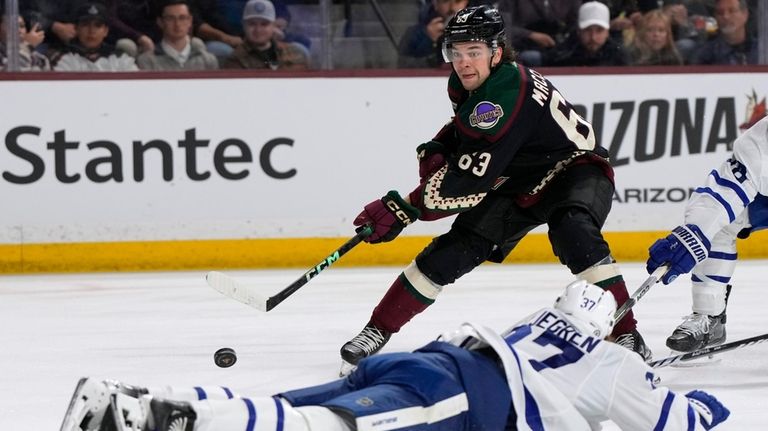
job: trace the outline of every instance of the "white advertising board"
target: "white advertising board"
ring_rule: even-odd
[[[392,189],[407,193],[418,183],[415,146],[431,138],[451,116],[444,77],[383,77],[379,78],[310,78],[48,81],[0,81],[0,134],[0,188],[5,204],[0,212],[0,243],[35,243],[154,240],[349,236],[352,220],[364,204]],[[755,91],[760,101],[768,91],[767,74],[711,74],[552,76],[551,81],[593,122],[601,142],[612,151],[616,165],[617,196],[606,231],[661,230],[680,222],[685,195],[725,156],[747,113],[748,97]],[[444,231],[450,220],[409,226],[409,235],[433,234]]]

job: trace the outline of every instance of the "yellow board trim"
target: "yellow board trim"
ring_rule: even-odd
[[[318,263],[348,238],[291,238],[287,239],[214,240],[91,243],[75,243],[0,245],[0,273],[86,272],[123,271],[186,270],[289,268],[308,268]],[[389,243],[376,245],[362,244],[352,250],[334,265],[353,266],[406,265],[431,241],[431,237],[409,237],[405,236]],[[648,247],[656,240],[669,232],[624,232],[620,233],[604,233],[614,257],[620,262],[646,260]],[[557,262],[546,234],[528,234],[504,263],[546,263]],[[747,240],[738,241],[739,258],[768,258],[768,232],[756,232]]]

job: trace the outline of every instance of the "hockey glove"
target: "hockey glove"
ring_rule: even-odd
[[[649,274],[653,273],[657,268],[665,264],[669,266],[668,270],[660,279],[665,284],[669,284],[680,275],[690,272],[695,265],[707,258],[710,247],[710,242],[696,225],[688,224],[684,226],[678,226],[665,238],[657,240],[649,249],[649,258],[645,267]]]
[[[689,404],[699,415],[701,424],[707,431],[723,422],[729,417],[730,413],[729,409],[725,407],[722,403],[713,396],[703,391],[698,390],[694,390],[684,395],[688,398]]]
[[[438,170],[445,164],[444,147],[442,144],[436,141],[429,141],[429,142],[422,144],[417,147],[417,156],[419,163],[419,175],[422,182]]]
[[[373,229],[373,233],[364,239],[365,242],[372,243],[388,242],[394,239],[399,235],[403,228],[417,220],[420,215],[420,211],[415,207],[406,202],[396,191],[391,191],[380,199],[372,202],[365,206],[363,211],[357,216],[353,222],[354,226],[361,226],[367,224],[371,225]]]

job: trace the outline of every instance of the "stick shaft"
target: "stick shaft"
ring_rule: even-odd
[[[615,313],[614,318],[616,322],[620,321],[629,311],[648,291],[655,284],[656,284],[667,270],[667,266],[661,266],[654,271]]]
[[[314,277],[337,261],[345,254],[360,243],[366,237],[372,233],[372,226],[365,226],[358,231],[356,235],[332,252],[316,265],[308,270],[304,274],[283,290],[268,298],[266,305],[266,311],[270,310],[279,304],[309,282]]]
[[[657,360],[647,363],[653,368],[658,368],[670,365],[679,362],[688,361],[705,356],[708,356],[733,350],[768,341],[768,334],[764,334],[719,345],[707,347],[702,349]]]

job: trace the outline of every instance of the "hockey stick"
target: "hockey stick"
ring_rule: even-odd
[[[233,278],[220,272],[212,271],[206,275],[206,280],[209,286],[226,296],[264,312],[268,312],[289,297],[322,271],[330,266],[351,249],[358,245],[361,241],[372,233],[373,229],[370,224],[358,229],[354,236],[326,257],[319,263],[310,269],[290,285],[274,295],[267,298],[259,294],[256,287],[243,285]]]
[[[613,319],[617,322],[621,320],[628,312],[648,291],[652,286],[658,282],[661,277],[665,274],[668,268],[666,265],[662,265],[655,270],[632,295],[616,312]]]
[[[764,334],[719,345],[707,347],[702,349],[665,358],[649,362],[648,365],[653,368],[658,368],[668,366],[680,362],[690,361],[702,357],[721,353],[768,341],[768,334]]]

